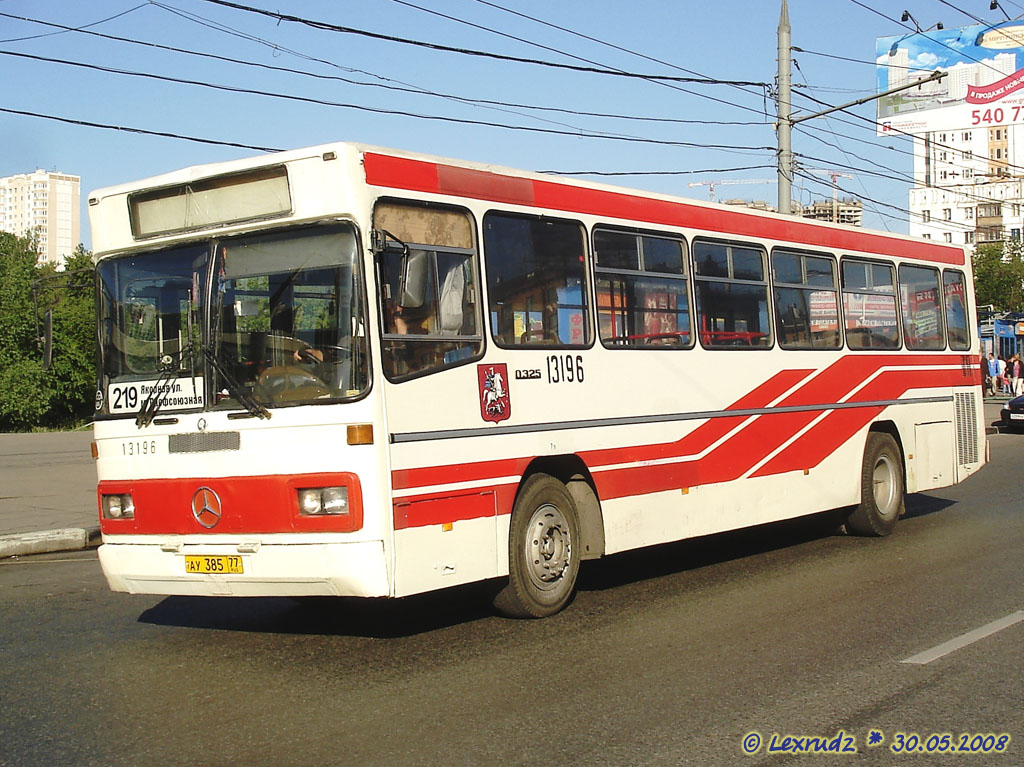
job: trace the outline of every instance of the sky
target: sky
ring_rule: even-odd
[[[183,167],[253,156],[260,149],[293,149],[334,141],[352,141],[534,171],[547,171],[666,194],[709,199],[709,181],[745,182],[714,185],[715,198],[778,199],[775,184],[753,182],[776,178],[773,85],[777,69],[777,31],[781,0],[561,0],[301,0],[241,0],[238,5],[296,16],[313,24],[277,18],[207,0],[0,0],[0,111],[0,120],[0,177],[42,168],[82,177],[83,243],[90,248],[86,200],[92,189],[141,179]],[[941,21],[946,28],[1006,20],[984,0],[790,0],[796,113],[810,113],[874,93],[876,39],[915,30],[899,17],[904,9],[924,28]],[[865,199],[865,226],[905,233],[913,149],[908,138],[875,135],[873,102],[842,113],[801,123],[792,144],[804,173],[794,182],[794,198],[804,203],[832,197],[831,171],[838,171],[838,195]],[[344,32],[337,28],[510,57],[510,61]],[[628,73],[624,76],[526,63],[523,59]],[[1024,13],[1024,0],[1000,0],[1010,18]],[[217,142],[207,143],[96,126],[114,126]],[[634,75],[701,79],[699,83]]]

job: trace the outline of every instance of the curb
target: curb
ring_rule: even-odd
[[[85,529],[81,528],[70,528],[5,535],[0,535],[0,558],[64,551],[81,550],[99,541],[99,527]]]

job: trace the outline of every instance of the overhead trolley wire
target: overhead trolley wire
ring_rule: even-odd
[[[712,79],[701,73],[600,39],[503,6],[487,0],[474,0],[481,4],[594,43],[681,71],[699,78]],[[767,114],[767,109],[759,110],[705,94],[692,91],[671,83],[654,81],[654,83],[703,99],[731,107],[753,112],[759,114]],[[717,82],[728,85],[748,93],[744,84],[740,81],[717,80]],[[767,83],[752,84],[761,89],[763,99],[770,89]]]
[[[865,117],[847,109],[842,109],[841,111],[861,122],[856,123],[845,120],[840,121],[845,124],[872,131],[876,128],[877,122],[870,118]],[[896,137],[914,140],[923,140],[921,137],[894,127],[890,127],[889,132]],[[931,146],[956,152],[961,152],[961,148],[931,139]],[[805,93],[801,93],[802,96],[820,105],[827,107],[834,106],[829,103]],[[1001,160],[1000,164],[1007,169],[1020,170],[1024,176],[1024,166],[1018,165]],[[892,151],[914,156],[914,152],[907,150],[899,150],[889,146]],[[956,167],[965,168],[971,166],[961,165],[950,161],[950,164]],[[867,123],[867,126],[860,123]]]
[[[515,108],[557,113],[577,116],[671,124],[698,125],[762,126],[767,123],[760,121],[717,121],[597,112],[469,97],[456,95],[413,86],[404,86],[362,81],[338,75],[324,74],[296,68],[269,64],[152,42],[103,33],[42,20],[0,12],[0,16],[93,36],[103,39],[234,64],[322,80],[340,82],[361,87],[369,87],[440,98],[462,103]],[[319,60],[341,69],[379,77],[366,72]],[[175,11],[157,3],[152,3],[160,8]]]
[[[941,41],[929,36],[924,32],[909,26],[903,22],[890,17],[858,0],[849,0],[854,4],[886,19],[908,30],[909,34],[921,34],[934,43],[952,52],[960,57],[968,59],[989,69],[1001,76],[1004,76],[1002,72],[987,64],[982,60],[977,59],[964,53]]]
[[[0,112],[61,122],[74,125],[104,129],[130,133],[177,139],[206,144],[241,148],[265,152],[279,152],[284,150],[277,148],[211,139],[163,131],[156,131],[126,126],[109,124],[15,109],[0,106]]]
[[[5,39],[0,40],[0,43],[18,42],[37,39],[63,33],[65,31],[86,31],[88,27],[97,26],[124,16],[134,12],[146,6],[147,2],[141,4],[117,14],[90,23],[79,27],[64,27],[63,31],[22,37]],[[10,18],[18,19],[21,17],[10,16]],[[0,14],[4,16],[8,16],[8,14]]]
[[[240,32],[219,22],[214,22],[196,14],[171,7],[155,0],[150,0],[151,4],[168,12],[176,14],[202,25],[266,45],[277,51],[282,51],[303,58],[337,68],[343,68],[333,62],[281,47],[257,37]],[[651,82],[705,100],[750,112],[764,118],[756,123],[717,121],[708,121],[708,124],[737,125],[762,125],[767,124],[768,113],[766,108],[757,109],[687,89],[677,84],[656,80]],[[348,71],[355,71],[377,79],[393,82],[400,82],[363,70],[344,68]],[[665,64],[681,71],[690,71],[670,64]],[[730,81],[715,81],[727,84]],[[763,88],[764,93],[767,94],[768,88]],[[695,121],[704,125],[704,121]],[[650,58],[637,53],[643,58]],[[423,89],[427,93],[431,92]]]
[[[623,136],[608,134],[513,125],[502,123],[417,113],[405,110],[390,109],[338,102],[310,97],[212,83],[201,81],[122,69],[37,55],[0,50],[0,55],[59,64],[97,71],[193,86],[247,95],[256,95],[304,103],[426,120],[499,128],[509,130],[634,143],[743,152],[754,152],[775,151],[775,147],[716,144]]]
[[[519,63],[524,63],[553,68],[638,79],[713,85],[744,85],[762,87],[765,83],[742,81],[729,81],[706,78],[683,77],[655,74],[645,74],[593,67],[587,67],[528,58],[512,56],[474,49],[462,48],[368,31],[288,14],[277,11],[271,11],[224,0],[202,0],[206,2],[283,21],[301,24],[320,30],[356,35],[391,42],[458,54]]]

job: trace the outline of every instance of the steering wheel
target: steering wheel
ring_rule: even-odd
[[[313,364],[320,364],[323,360],[318,357],[315,351],[312,347],[306,347],[296,352],[301,361]]]
[[[281,365],[268,368],[260,374],[255,388],[260,398],[274,402],[305,401],[331,396],[331,390],[325,381],[305,368],[297,365]]]

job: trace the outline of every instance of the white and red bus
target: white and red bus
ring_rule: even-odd
[[[89,200],[97,269],[100,370],[95,423],[102,567],[113,590],[151,594],[399,597],[494,578],[500,612],[535,617],[559,611],[572,597],[581,559],[845,507],[850,532],[885,536],[902,513],[904,494],[958,483],[985,464],[986,448],[970,263],[961,247],[490,166],[340,143],[188,169],[95,192]]]

